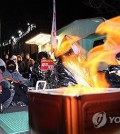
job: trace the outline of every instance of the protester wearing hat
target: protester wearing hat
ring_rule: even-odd
[[[16,71],[16,65],[14,61],[13,60],[9,60],[6,65],[6,70],[3,74],[4,79],[9,79],[17,83],[19,83],[23,84],[27,86],[30,86],[31,84],[29,80],[23,77],[22,76],[19,72]]]
[[[41,70],[41,60],[44,59],[49,59],[50,57],[48,53],[44,51],[40,52],[39,51],[37,59],[35,63],[32,68],[32,72],[30,73],[32,73],[32,77],[34,85],[35,87],[37,80],[42,80],[46,77],[43,76],[45,75]]]
[[[4,79],[3,79],[2,75],[5,70],[6,66],[5,62],[1,59],[0,60],[0,102],[1,104],[0,109],[1,107],[0,111],[2,112],[3,108],[2,110],[3,106],[5,108],[9,107],[9,106],[11,103],[14,95],[14,91],[12,91],[10,90],[10,86],[9,82],[8,82]]]
[[[3,74],[3,78],[10,82],[13,86],[15,91],[15,94],[13,100],[14,105],[20,104],[22,106],[26,106],[24,105],[28,104],[27,93],[27,87],[31,86],[31,84],[29,80],[24,78],[19,72],[15,71],[16,67],[16,65],[14,61],[13,60],[9,60],[6,65],[6,70]]]
[[[15,62],[16,66],[16,71],[20,71],[18,69],[17,56],[15,55],[11,55],[13,56],[9,59],[12,60]]]

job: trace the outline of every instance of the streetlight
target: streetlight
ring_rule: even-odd
[[[24,33],[20,30],[18,30],[19,37]]]
[[[29,26],[30,24],[28,21],[27,25]]]
[[[27,31],[29,32],[33,30],[35,27],[36,29],[36,25],[34,24],[32,24],[28,22],[27,24],[28,26],[28,30]]]
[[[16,38],[13,36],[11,37],[14,43],[16,43]]]

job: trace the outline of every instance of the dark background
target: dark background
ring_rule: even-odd
[[[26,31],[27,27],[27,22],[29,22],[35,24],[40,32],[46,32],[50,33],[51,32],[52,22],[53,2],[52,0],[28,0],[30,1],[24,0],[15,0],[17,1],[11,0],[13,1],[8,0],[4,0],[4,1],[1,5],[1,35],[2,41],[8,40],[12,35],[17,36],[17,32],[19,29],[23,31]],[[104,17],[107,19],[117,16],[120,14],[120,0],[70,0],[56,0],[56,20],[57,30],[75,20],[79,19],[95,17]]]

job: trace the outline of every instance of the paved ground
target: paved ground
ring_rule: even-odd
[[[28,107],[26,106],[23,107],[19,106],[13,106],[15,107],[11,106],[8,108],[3,110],[3,113],[0,113],[0,114],[9,113],[23,111],[27,111],[28,109]],[[5,132],[0,126],[0,134],[5,134]],[[23,134],[30,134],[30,132],[25,132],[27,133],[20,133]]]

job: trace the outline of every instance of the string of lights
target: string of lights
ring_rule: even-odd
[[[10,39],[5,41],[0,44],[0,47],[3,47],[8,45],[12,43],[16,44],[19,40],[25,36],[30,32],[36,28],[36,25],[34,24],[27,23],[27,27],[28,26],[26,31],[24,32],[20,30],[18,30],[18,36],[17,37],[13,36],[12,35]]]

